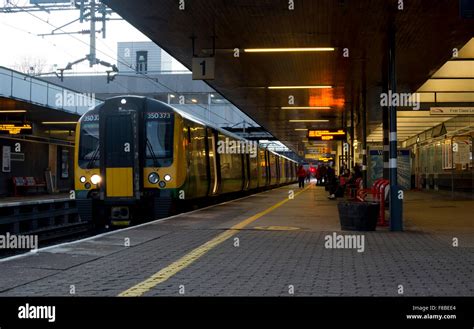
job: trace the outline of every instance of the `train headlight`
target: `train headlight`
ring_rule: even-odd
[[[80,182],[83,183],[87,182],[86,181],[86,177],[85,176],[81,176],[80,178]]]
[[[101,182],[101,177],[99,175],[95,174],[91,176],[91,180],[92,184],[96,185]]]
[[[157,184],[159,180],[159,175],[155,172],[151,172],[153,173],[150,173],[148,177],[148,181],[152,184]]]
[[[161,188],[165,188],[166,187],[166,183],[164,181],[160,181],[159,183],[159,187]]]
[[[167,173],[164,177],[164,180],[168,182],[171,180],[171,176],[168,174]]]
[[[84,186],[86,189],[90,189],[91,188],[91,184],[88,182],[87,183],[86,182]]]

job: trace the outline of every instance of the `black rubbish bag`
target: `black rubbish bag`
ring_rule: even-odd
[[[341,227],[342,230],[361,231],[375,231],[379,212],[379,203],[371,202],[367,202],[349,201],[345,201],[347,200],[338,202],[338,208]]]

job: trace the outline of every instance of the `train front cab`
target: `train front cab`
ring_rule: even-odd
[[[128,225],[133,218],[145,220],[169,213],[173,197],[171,193],[184,182],[186,168],[179,168],[175,165],[183,156],[179,133],[181,121],[175,119],[173,109],[165,105],[146,98],[138,97],[116,97],[108,100],[103,104],[85,114],[78,123],[76,137],[76,177],[75,181],[76,199],[80,216],[84,220],[96,219],[98,224],[105,224]]]

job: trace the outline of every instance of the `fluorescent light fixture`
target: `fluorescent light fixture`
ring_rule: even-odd
[[[316,52],[333,51],[336,49],[332,47],[310,47],[306,48],[302,47],[304,48],[250,48],[244,49],[244,52],[251,53],[258,53],[277,52]]]
[[[175,98],[175,95],[174,94],[170,94],[169,97],[171,98]]]
[[[298,131],[306,131],[309,129],[305,128],[296,128],[293,130]]]
[[[44,121],[46,122],[42,122],[42,124],[48,125],[52,125],[59,124],[57,125],[66,124],[77,124],[77,121]]]
[[[298,110],[318,110],[331,109],[331,107],[329,106],[294,106],[290,107],[281,107],[282,110],[289,110],[293,109]]]
[[[306,119],[304,120],[290,120],[288,121],[294,123],[298,123],[315,122],[329,122],[329,120],[322,119],[318,120],[314,119]]]
[[[272,86],[266,87],[269,89],[330,89],[333,87],[330,85],[301,85],[299,86]]]
[[[47,130],[46,133],[53,134],[61,134],[70,133],[74,133],[74,130]]]
[[[0,110],[0,113],[24,113],[28,111],[25,110]]]
[[[197,103],[197,100],[196,99],[192,99],[190,100],[194,103]]]

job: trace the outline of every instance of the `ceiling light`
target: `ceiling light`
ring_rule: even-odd
[[[24,113],[28,111],[25,110],[1,110],[0,113]]]
[[[309,129],[305,128],[296,128],[293,130],[298,131],[306,131]]]
[[[194,103],[197,103],[197,100],[195,99],[190,100]]]
[[[307,119],[305,120],[289,120],[289,122],[296,123],[315,122],[329,122],[329,120],[322,119],[322,120]]]
[[[312,47],[308,48],[250,48],[244,49],[244,52],[251,53],[256,53],[275,52],[317,52],[328,51],[332,51],[336,50],[332,47]]]
[[[62,134],[74,132],[74,130],[47,130],[46,133],[53,134]]]
[[[75,121],[45,121],[47,122],[42,122],[42,124],[48,125],[52,125],[56,124],[60,125],[61,124],[77,124],[77,122]]]
[[[269,89],[329,89],[333,87],[329,85],[302,85],[300,86],[272,86],[266,87]]]
[[[175,98],[175,95],[171,94],[168,96],[171,98]]]
[[[292,109],[301,110],[312,110],[312,109],[316,110],[331,109],[331,107],[329,106],[295,106],[291,107],[281,107],[282,110],[288,110]]]

